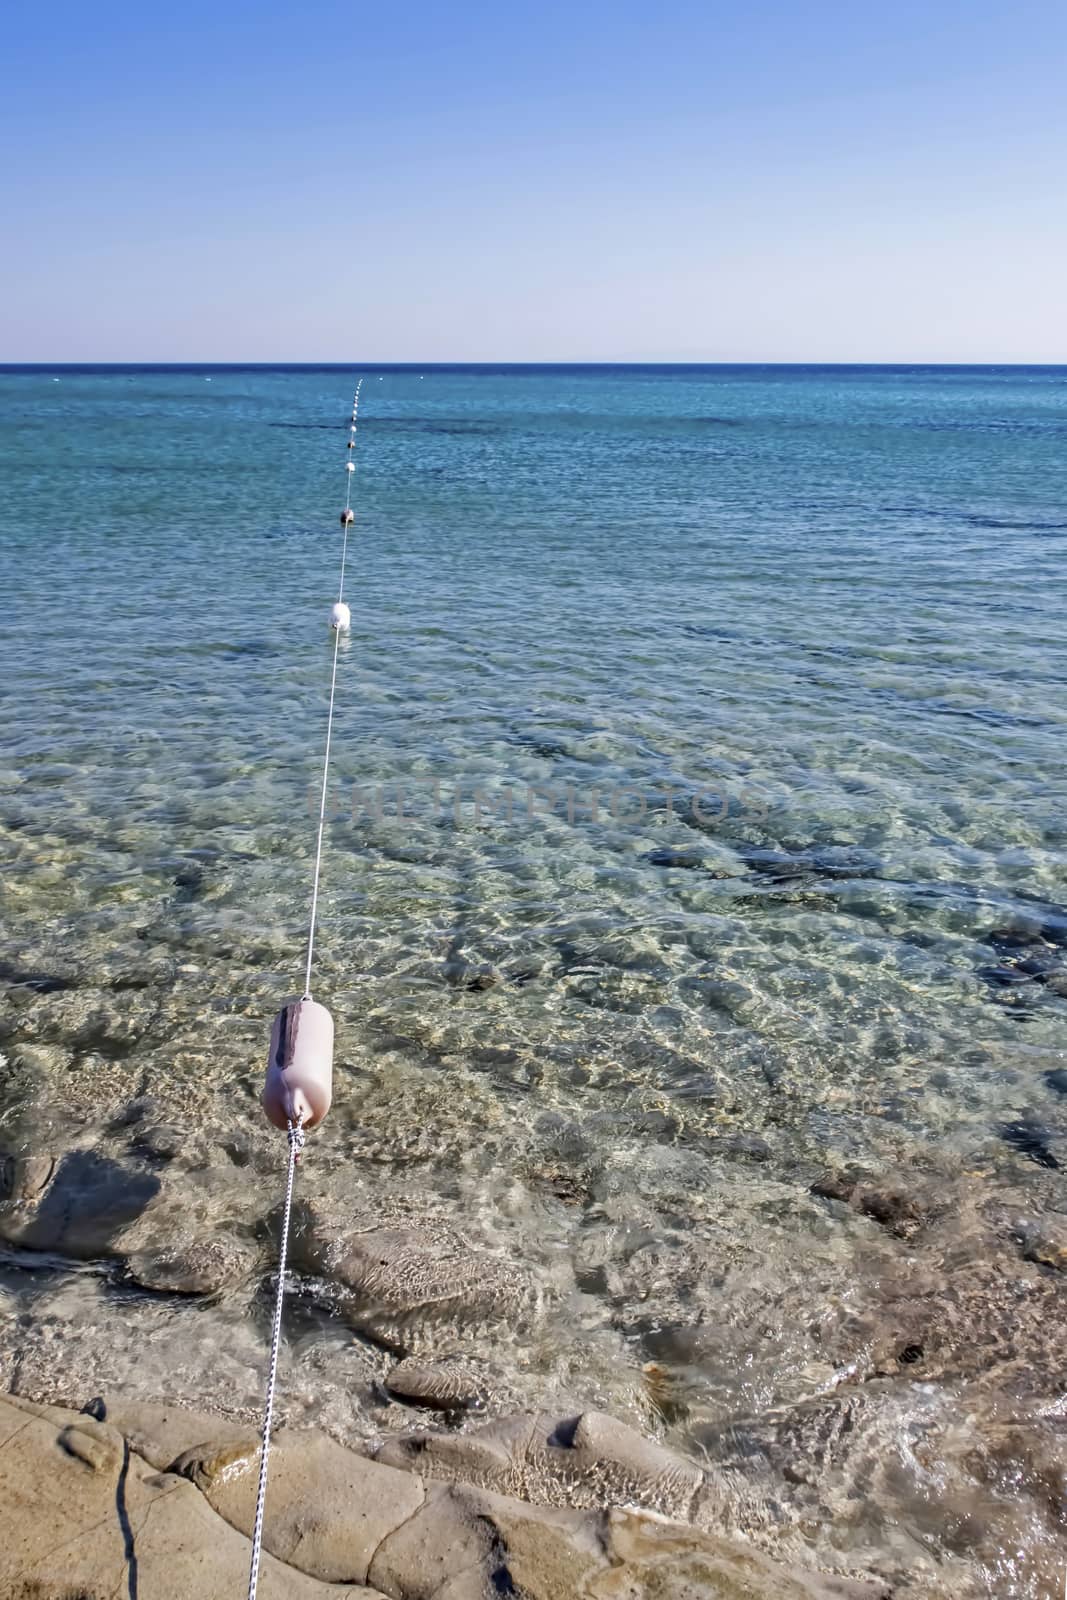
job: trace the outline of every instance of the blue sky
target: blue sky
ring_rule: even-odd
[[[0,360],[1067,360],[1067,8],[1062,4],[812,3],[536,3],[289,4],[60,4],[12,7],[5,24],[0,167]]]

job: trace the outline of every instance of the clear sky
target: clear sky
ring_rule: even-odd
[[[1067,361],[1067,3],[922,0],[662,0],[409,0],[392,4],[182,1],[16,2],[4,22],[0,71],[0,360],[826,360]]]

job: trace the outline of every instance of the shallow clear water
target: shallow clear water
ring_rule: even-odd
[[[480,1338],[502,1403],[599,1403],[712,1460],[723,1418],[766,1419],[837,1389],[852,1356],[811,1327],[923,1255],[863,1214],[809,1195],[821,1170],[843,1164],[932,1191],[1008,1240],[1011,1216],[1063,1212],[1067,1106],[1056,1079],[1067,1059],[1067,962],[1067,368],[424,369],[365,372],[349,580],[353,630],[342,646],[316,985],[338,1020],[336,1104],[301,1177],[344,1201],[414,1205],[525,1265],[544,1300],[538,1323]],[[300,985],[339,544],[347,415],[356,373],[341,369],[64,369],[0,370],[2,763],[6,1123],[13,1136],[129,1153],[123,1106],[147,1091],[188,1136],[167,1180],[197,1198],[201,1220],[261,1241],[277,1178],[255,1106],[271,1012]],[[263,1293],[246,1288],[204,1304],[121,1292],[95,1272],[19,1264],[6,1289],[23,1333],[109,1380],[254,1406],[262,1370]],[[961,1593],[1027,1594],[1051,1548],[1045,1523],[962,1553],[913,1480],[884,1487],[887,1513],[839,1538],[842,1564],[947,1562]],[[293,1326],[290,1394],[342,1433],[411,1424],[372,1389],[382,1363],[311,1299]],[[953,1403],[936,1375],[894,1369],[882,1456],[925,1408]],[[231,1129],[250,1139],[267,1171],[226,1156]]]

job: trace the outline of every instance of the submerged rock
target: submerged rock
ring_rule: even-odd
[[[892,1594],[914,1600],[970,1600],[999,1591],[974,1582],[973,1562],[995,1571],[1009,1553],[1019,1594],[1052,1596],[1062,1582],[1065,1470],[1055,1423],[1026,1422],[1002,1395],[880,1379],[749,1417],[733,1417],[703,1426],[697,1433],[709,1470],[730,1486],[732,1501],[716,1525],[776,1527],[780,1539],[795,1518],[806,1528],[833,1522],[835,1547],[843,1552],[859,1544],[872,1553],[877,1570],[893,1572]],[[924,1545],[928,1558],[900,1560],[899,1533]],[[937,1474],[937,1493],[931,1494],[931,1474]]]
[[[1062,1271],[1067,1271],[1067,1216],[1025,1220],[1017,1225],[1016,1232],[1021,1244],[1024,1257],[1029,1261]]]
[[[138,1134],[136,1141],[137,1150],[160,1161],[168,1161],[174,1159],[188,1141],[188,1136],[181,1128],[167,1124],[158,1124],[147,1128]]]
[[[1009,987],[1033,981],[1031,975],[1020,970],[1015,966],[1000,966],[992,967],[987,966],[976,969],[976,975],[992,987]]]
[[[12,1202],[16,1205],[22,1206],[36,1201],[47,1187],[56,1170],[56,1160],[52,1155],[45,1153],[28,1153],[23,1155],[8,1154],[0,1157],[0,1202]]]
[[[809,879],[864,879],[877,877],[883,869],[880,858],[870,851],[851,845],[839,846],[815,846],[790,850],[777,850],[766,848],[748,848],[741,851],[742,859],[750,871],[773,883],[784,883]]]
[[[386,1389],[395,1397],[412,1404],[445,1410],[474,1408],[483,1403],[486,1385],[474,1372],[456,1362],[432,1362],[409,1358],[392,1367],[384,1380]]]
[[[32,1200],[0,1207],[0,1235],[12,1243],[39,1250],[54,1251],[80,1260],[108,1254],[121,1231],[139,1217],[160,1189],[159,1180],[151,1174],[124,1165],[94,1151],[82,1149],[64,1155]]]
[[[446,982],[452,987],[475,992],[488,990],[497,986],[503,981],[501,973],[489,964],[469,962],[458,957],[446,962],[443,970]]]
[[[826,1171],[811,1185],[810,1192],[817,1197],[838,1201],[846,1205],[861,1182],[859,1175],[850,1168],[843,1171]]]
[[[126,1258],[126,1270],[131,1280],[141,1287],[153,1291],[185,1295],[208,1295],[217,1293],[246,1274],[252,1264],[249,1254],[234,1240],[216,1237],[196,1243],[161,1243],[158,1247],[134,1250]]]
[[[851,1202],[861,1213],[871,1218],[899,1237],[909,1238],[922,1226],[923,1214],[914,1198],[910,1195],[898,1189],[876,1189],[860,1186],[852,1195]]]
[[[128,1103],[114,1120],[112,1127],[118,1130],[136,1125],[157,1114],[160,1108],[160,1103],[156,1096],[145,1094],[138,1097]]]
[[[476,1247],[455,1230],[437,1221],[403,1220],[383,1228],[380,1217],[344,1221],[305,1206],[298,1220],[293,1243],[293,1263],[332,1282],[343,1289],[342,1309],[347,1321],[361,1332],[402,1353],[440,1342],[442,1336],[498,1326],[512,1327],[528,1319],[537,1307],[532,1281],[513,1262]]]
[[[1035,927],[1016,927],[1007,926],[992,929],[983,936],[984,942],[990,945],[1000,954],[1013,954],[1020,951],[1042,951],[1048,948],[1039,930]]]
[[[1061,1384],[1062,1360],[1058,1330],[1067,1316],[1067,1285],[1060,1273],[1020,1261],[1018,1252],[992,1237],[950,1235],[942,1249],[883,1268],[854,1318],[848,1344],[836,1350],[843,1363],[859,1361],[860,1375],[895,1375],[905,1368],[923,1382],[970,1383],[983,1390],[1017,1397],[1056,1392]],[[1054,1258],[1057,1236],[1037,1229],[1024,1240],[1023,1256],[1029,1255],[1028,1241]]]
[[[17,989],[21,988],[36,994],[53,994],[76,988],[78,984],[78,977],[72,969],[65,973],[45,971],[0,961],[0,983]]]
[[[1049,1132],[1044,1126],[1028,1115],[1013,1122],[1003,1125],[1000,1130],[1001,1137],[1023,1156],[1040,1166],[1051,1169],[1059,1169],[1060,1163],[1049,1147]]]
[[[708,858],[705,853],[697,849],[662,847],[648,852],[645,858],[650,864],[662,867],[693,870],[698,870],[704,867]]]
[[[760,1162],[770,1161],[774,1153],[769,1142],[762,1136],[754,1133],[740,1132],[717,1137],[708,1142],[708,1150],[713,1153],[720,1150],[729,1155]]]
[[[901,1186],[888,1184],[877,1185],[864,1179],[854,1168],[825,1173],[811,1185],[811,1193],[818,1197],[838,1201],[876,1222],[898,1237],[909,1239],[922,1227],[928,1212],[917,1195]]]

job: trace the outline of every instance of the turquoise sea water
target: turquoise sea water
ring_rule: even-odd
[[[0,368],[0,663],[5,1012],[8,1124],[61,1116],[109,1149],[122,1103],[149,1090],[213,1128],[251,1123],[271,1010],[299,986],[314,829],[308,798],[321,760],[350,394],[363,375],[349,581],[353,630],[342,646],[316,990],[338,1017],[337,1111],[322,1136],[323,1170],[423,1196],[528,1265],[558,1309],[536,1349],[516,1339],[502,1371],[614,1406],[620,1358],[663,1368],[677,1395],[655,1423],[678,1448],[711,1450],[706,1429],[722,1416],[761,1416],[824,1391],[838,1359],[802,1345],[797,1330],[888,1245],[875,1223],[808,1196],[817,1174],[844,1162],[949,1188],[969,1175],[1007,1207],[1062,1212],[1067,1145],[1067,368]],[[965,1581],[1008,1583],[997,1556],[950,1553]],[[652,1247],[656,1265],[643,1289],[626,1286],[630,1262]],[[681,1290],[696,1241],[719,1260]],[[233,1321],[258,1339],[257,1304],[233,1303]],[[864,1526],[854,1548],[868,1551],[904,1540]],[[775,1330],[753,1344],[752,1318]]]

